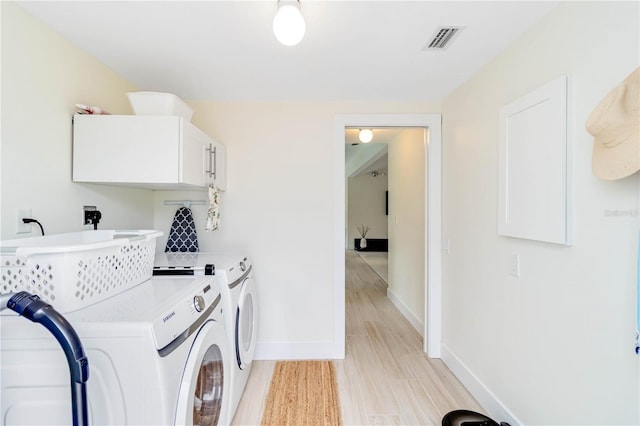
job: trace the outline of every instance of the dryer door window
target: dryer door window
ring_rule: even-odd
[[[230,422],[226,417],[230,390],[226,339],[222,325],[215,321],[210,320],[203,325],[195,339],[188,357],[181,384],[176,414],[176,424],[185,425],[209,425],[226,424]]]
[[[252,361],[255,350],[256,341],[257,305],[254,279],[250,277],[243,282],[239,298],[238,306],[236,314],[236,327],[235,334],[237,362],[240,369],[245,369],[249,367]]]

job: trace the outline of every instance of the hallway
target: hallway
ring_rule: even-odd
[[[346,252],[346,358],[342,361],[336,361],[344,424],[407,425],[440,425],[443,415],[452,410],[461,408],[482,411],[478,404],[441,361],[428,359],[422,350],[422,338],[402,315],[386,296],[386,283],[354,252]]]
[[[452,410],[463,408],[481,412],[480,406],[439,359],[429,360],[422,350],[422,338],[389,300],[386,296],[386,284],[374,270],[353,251],[346,252],[346,358],[335,362],[344,425],[440,425],[443,415]],[[250,379],[233,424],[238,425],[259,424],[275,361],[255,361]]]
[[[389,265],[388,252],[375,252],[357,251],[356,253],[383,279],[386,284],[389,280]]]

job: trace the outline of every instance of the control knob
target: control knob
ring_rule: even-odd
[[[193,301],[193,305],[197,312],[201,312],[204,310],[205,306],[205,299],[200,295],[195,295]]]
[[[245,272],[246,270],[246,265],[244,261],[240,261],[239,265],[242,272]]]

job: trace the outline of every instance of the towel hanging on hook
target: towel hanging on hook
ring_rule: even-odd
[[[209,199],[209,203],[206,226],[204,231],[213,231],[219,229],[220,222],[219,195],[220,197],[219,191],[214,182],[209,184],[208,191]]]

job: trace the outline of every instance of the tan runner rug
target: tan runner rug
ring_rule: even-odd
[[[265,426],[298,425],[312,425],[337,426],[342,425],[341,411],[334,367],[332,361],[278,361],[275,366],[262,418],[261,425]]]

